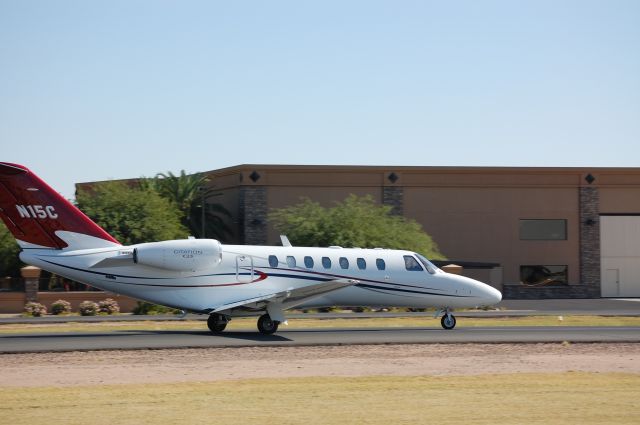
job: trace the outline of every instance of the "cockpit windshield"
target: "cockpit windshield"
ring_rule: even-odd
[[[420,261],[424,266],[429,273],[431,274],[435,274],[439,269],[433,264],[425,257],[417,253],[415,253],[415,255]]]

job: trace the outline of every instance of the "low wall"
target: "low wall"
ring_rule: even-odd
[[[26,294],[23,292],[0,292],[0,314],[12,314],[19,313],[23,312],[26,301]]]
[[[71,302],[73,312],[77,312],[80,303],[87,300],[96,302],[111,298],[117,301],[120,307],[120,311],[124,313],[132,312],[137,303],[137,300],[124,296],[106,292],[88,291],[81,291],[77,292],[37,292],[37,302],[46,306],[49,312],[52,303],[60,299]],[[26,298],[24,292],[0,292],[0,314],[17,314],[23,312]]]

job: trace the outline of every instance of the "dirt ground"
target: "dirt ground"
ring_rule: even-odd
[[[0,355],[0,387],[63,386],[148,383],[201,382],[258,378],[274,378],[324,376],[430,376],[495,374],[521,372],[563,372],[567,371],[640,373],[640,344],[436,344],[432,345],[390,345],[270,348],[266,347],[128,351],[107,351],[56,353],[8,354]]]

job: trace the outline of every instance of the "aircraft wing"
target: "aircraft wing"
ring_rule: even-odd
[[[255,309],[260,309],[269,304],[279,304],[283,309],[287,309],[303,303],[316,297],[359,283],[359,280],[347,279],[337,279],[330,281],[324,282],[300,288],[292,288],[282,291],[236,302],[224,304],[213,308],[209,313],[219,312],[238,308]]]

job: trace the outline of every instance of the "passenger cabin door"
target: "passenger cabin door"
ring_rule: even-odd
[[[254,281],[254,273],[252,257],[247,255],[238,255],[236,258],[236,278],[238,282],[244,283],[248,283]]]

